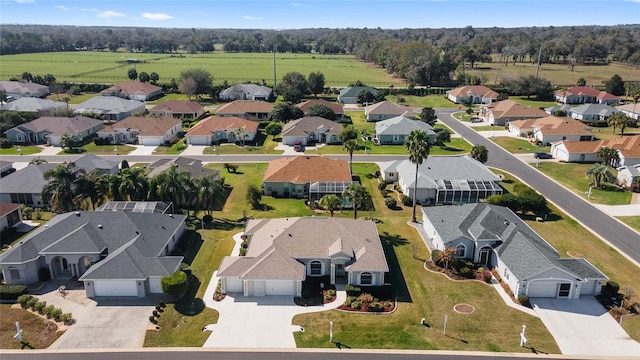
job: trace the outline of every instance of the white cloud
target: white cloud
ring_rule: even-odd
[[[53,7],[59,10],[66,11],[76,10],[75,9],[77,8],[73,7],[69,7],[62,5],[58,5]]]
[[[123,17],[127,16],[123,13],[120,13],[115,11],[107,10],[109,11],[105,11],[98,14],[98,17],[105,18],[110,18]]]
[[[245,15],[244,17],[243,15],[243,19],[250,20],[260,20],[264,19],[262,17],[258,17]]]
[[[173,18],[173,17],[167,14],[161,13],[142,13],[142,17],[149,20],[168,20]]]
[[[35,0],[16,0],[16,3],[24,4],[25,3],[35,3]]]

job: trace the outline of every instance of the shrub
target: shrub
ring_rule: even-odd
[[[356,300],[356,297],[352,296],[348,296],[345,300],[343,304],[345,306],[351,306],[352,302]]]
[[[24,206],[22,208],[22,212],[23,218],[28,220],[32,220],[33,209],[32,207]]]
[[[378,185],[378,189],[381,190],[382,190],[386,189],[387,185],[387,183],[385,182],[380,182]]]
[[[394,198],[390,197],[386,197],[385,200],[385,204],[388,208],[392,209],[396,208],[397,204],[397,202]]]
[[[619,284],[617,282],[613,281],[607,281],[606,285],[606,289],[609,293],[613,294],[617,294],[620,288]]]
[[[157,310],[153,310],[152,315],[155,317],[160,317],[159,312]]]
[[[69,324],[73,321],[72,314],[70,313],[63,313],[60,317],[60,321],[64,323],[65,324]]]
[[[208,224],[212,222],[213,221],[213,217],[210,215],[204,215],[202,219],[202,222],[206,224]]]
[[[483,279],[485,282],[490,283],[492,278],[492,272],[490,270],[486,270],[482,273],[483,275]]]
[[[39,301],[35,304],[34,309],[34,310],[38,312],[39,314],[43,314],[44,310],[44,309],[46,306],[46,301]]]
[[[327,291],[328,295],[333,296],[335,295],[335,290],[331,289]]]
[[[360,287],[356,287],[352,285],[346,285],[345,287],[345,291],[346,291],[348,296],[356,296],[360,295],[361,291],[361,289]]]
[[[162,307],[160,308],[165,308],[166,306],[166,305],[163,301],[159,301],[161,302],[158,302],[158,306]]]
[[[402,195],[401,197],[401,201],[404,206],[413,206],[413,202],[411,198],[410,197],[406,195]]]
[[[328,301],[332,299],[332,296],[327,294],[327,295],[324,296],[324,300]]]
[[[470,268],[465,266],[460,269],[460,275],[468,278],[472,276],[472,272]]]
[[[13,144],[8,138],[0,138],[0,148],[10,148],[14,145]]]
[[[476,270],[480,273],[484,273],[484,268],[482,267],[480,267]]]
[[[23,285],[0,285],[0,300],[6,300],[14,302],[22,295],[26,293],[27,286]]]
[[[58,308],[54,308],[50,313],[51,318],[58,322],[61,321],[62,315],[62,309]]]
[[[154,316],[149,316],[149,321],[154,324],[157,324],[157,321]]]
[[[529,301],[529,299],[527,295],[519,295],[518,297],[518,301],[521,305],[529,307],[530,306]]]
[[[363,293],[359,295],[357,299],[360,303],[362,307],[367,308],[373,303],[376,301],[374,297],[371,294],[367,293]]]
[[[188,286],[188,278],[186,272],[179,270],[174,273],[170,275],[164,276],[161,280],[161,287],[163,292],[177,297],[181,297],[186,291]]]
[[[434,249],[436,250],[432,250],[431,255],[431,257],[432,261],[436,262],[438,258],[440,251],[441,250]]]
[[[392,305],[392,303],[388,301],[384,303],[384,306],[387,307],[391,307]]]
[[[97,146],[105,145],[105,140],[102,138],[96,137],[95,139],[94,137],[93,143]]]
[[[27,301],[27,305],[30,309],[35,310],[35,307],[38,302],[38,299],[36,297],[32,297]]]
[[[17,303],[20,304],[23,309],[25,309],[29,307],[28,302],[34,297],[31,295],[27,294],[23,294],[17,298]]]
[[[44,306],[42,313],[44,316],[45,314],[47,318],[50,319],[52,318],[52,313],[55,308],[55,306],[53,305],[49,305],[45,307]]]
[[[42,218],[42,210],[39,208],[35,208],[33,214],[33,218],[36,220],[41,220]]]
[[[239,250],[239,255],[241,256],[245,256],[247,251],[247,249],[242,247]]]
[[[357,300],[354,301],[350,304],[351,308],[357,310],[361,308],[361,303]]]

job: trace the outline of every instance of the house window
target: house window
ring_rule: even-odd
[[[504,272],[504,276],[507,280],[509,279],[509,275],[507,271],[507,269],[505,269]]]
[[[394,177],[395,175],[395,173],[389,173],[390,178],[391,177]]]
[[[10,267],[9,270],[10,278],[13,280],[19,280],[21,279],[19,270],[13,267]]]
[[[17,141],[22,142],[23,140],[23,138],[21,134],[17,134],[16,137]]]
[[[372,273],[366,272],[365,272],[360,275],[360,284],[363,285],[371,285],[373,281],[373,277]]]
[[[322,275],[322,262],[317,260],[315,260],[310,262],[310,275],[314,276],[318,276]]]
[[[464,258],[466,254],[466,248],[464,245],[460,244],[461,245],[456,246],[456,257],[460,258]]]
[[[571,285],[570,283],[561,283],[559,287],[558,296],[559,297],[567,297],[570,295]]]

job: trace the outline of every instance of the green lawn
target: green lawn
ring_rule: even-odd
[[[377,154],[387,154],[392,155],[407,154],[406,149],[404,145],[375,145],[370,141],[363,141],[359,138],[360,149],[355,151],[353,155]],[[452,138],[451,141],[444,146],[432,146],[430,155],[461,155],[469,152],[472,146],[465,140],[461,138]],[[307,154],[348,154],[341,145],[326,145],[315,150],[308,150],[304,152]]]
[[[554,101],[541,101],[535,100],[533,96],[529,99],[526,98],[526,96],[512,96],[514,97],[509,97],[510,100],[513,100],[525,106],[528,106],[538,108],[542,108],[549,107],[557,105],[558,104]]]
[[[572,191],[586,199],[585,193],[589,188],[591,180],[586,177],[585,172],[594,165],[590,164],[563,163],[549,162],[541,162],[537,169]],[[592,189],[592,194],[589,200],[594,203],[609,205],[625,205],[630,204],[632,193],[628,191],[620,191],[614,184],[605,183],[605,189]],[[611,169],[613,176],[617,176],[617,170]],[[535,166],[535,164],[530,165]]]
[[[62,94],[52,94],[46,97],[49,99],[55,101],[62,101],[62,99],[67,95],[70,99],[69,103],[70,105],[75,104],[79,104],[89,99],[101,95],[98,93],[83,93],[78,95]]]
[[[172,94],[167,94],[155,100],[151,101],[146,101],[145,104],[148,105],[156,105],[172,100],[180,100],[187,101],[189,100],[187,95],[182,94],[170,93]]]
[[[281,154],[285,151],[274,149],[280,143],[280,138],[274,139],[273,135],[267,135],[261,130],[256,137],[255,141],[256,145],[250,145],[240,146],[233,144],[224,143],[218,146],[212,146],[204,148],[203,154],[211,155],[212,154],[218,154],[222,155],[227,154]]]
[[[597,127],[599,128],[593,128],[593,133],[595,137],[599,140],[620,139],[621,137],[619,128],[618,127],[614,133],[613,127],[601,127],[603,128]],[[635,136],[640,135],[640,128],[625,128],[624,132],[624,136]]]
[[[499,131],[505,129],[498,126],[493,126],[487,125],[489,126],[479,126],[469,127],[472,129],[479,132],[480,131]]]
[[[461,111],[452,114],[454,118],[458,119],[458,120],[466,122],[470,122],[471,117],[477,116],[475,113],[469,114],[466,113],[466,111]]]
[[[445,95],[441,95],[433,94],[434,95],[421,96],[405,95],[401,95],[405,100],[403,104],[418,108],[430,107],[435,108],[457,108],[461,105],[455,104],[445,98]],[[392,101],[398,103],[398,96],[387,96],[387,100]]]
[[[532,153],[540,151],[545,152],[550,152],[550,146],[538,146],[533,144],[526,140],[512,137],[493,137],[489,139],[493,141],[498,145],[502,147],[507,151],[513,154]]]
[[[620,216],[615,218],[621,221],[640,232],[640,216]]]
[[[18,150],[18,146],[13,146],[9,148],[0,148],[0,155],[29,155],[36,154],[41,152],[41,149],[35,146],[20,146],[20,153]]]
[[[154,155],[176,155],[181,153],[189,146],[184,142],[186,142],[186,138],[182,138],[184,139],[181,139],[176,143],[170,146],[163,146],[163,145],[156,147],[154,151],[153,152]]]
[[[135,150],[135,147],[126,145],[96,145],[92,141],[81,147],[88,153],[92,153],[98,155],[126,155]],[[75,155],[77,154],[67,153],[62,151],[57,155]]]

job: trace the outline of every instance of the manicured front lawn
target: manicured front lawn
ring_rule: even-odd
[[[224,143],[220,145],[207,147],[204,149],[203,154],[281,154],[285,151],[275,149],[279,143],[272,135],[268,135],[261,130],[257,135],[255,141],[255,145],[250,145],[240,146],[233,144]]]
[[[514,154],[521,153],[532,153],[540,151],[545,152],[550,152],[550,146],[538,146],[533,144],[526,140],[510,137],[491,137],[490,139],[502,147],[507,151]]]
[[[536,168],[559,183],[586,199],[585,193],[588,189],[592,181],[586,177],[585,172],[594,165],[590,164],[562,163],[550,162],[541,162]],[[605,189],[602,190],[593,188],[591,196],[588,200],[594,203],[609,205],[626,205],[630,203],[632,192],[619,190],[614,184],[604,183]],[[614,177],[617,175],[617,170],[612,168],[610,170]]]
[[[92,141],[81,147],[88,153],[92,153],[98,155],[125,155],[136,149],[135,147],[126,145],[96,145]],[[77,155],[75,154],[68,154],[63,151],[58,154],[61,155]]]
[[[181,153],[189,146],[185,143],[186,139],[184,138],[182,139],[181,139],[176,143],[170,146],[163,146],[163,145],[156,147],[154,151],[153,150],[153,154],[158,155],[176,155]]]
[[[512,96],[514,97],[509,97],[509,99],[521,104],[525,106],[528,106],[536,108],[542,108],[549,107],[557,105],[558,104],[554,101],[541,101],[535,100],[533,95],[529,100],[526,96]]]
[[[619,220],[630,226],[638,231],[640,231],[640,216],[618,216],[620,217],[615,217]]]
[[[404,145],[375,145],[369,141],[362,141],[360,138],[359,142],[360,146],[360,150],[354,151],[354,155],[377,154],[383,154],[394,155],[407,154],[406,149]],[[444,146],[432,146],[430,155],[461,155],[469,152],[472,146],[465,140],[461,138],[452,138],[451,141]],[[343,149],[342,145],[326,145],[315,150],[308,150],[304,152],[307,154],[349,154],[346,150]]]
[[[20,146],[20,153],[18,150],[18,146],[13,146],[9,148],[0,148],[0,155],[29,155],[36,154],[41,152],[41,149],[35,146]]]
[[[64,333],[63,331],[57,332],[58,328],[56,324],[20,308],[16,309],[7,304],[0,304],[0,349],[20,349],[23,345],[12,337],[16,334],[16,327],[15,323],[19,322],[22,330],[23,338],[23,342],[27,343],[35,349],[46,349],[58,338]],[[27,347],[24,351],[30,351]]]
[[[620,128],[616,128],[615,132],[613,131],[613,127],[594,127],[592,131],[595,137],[599,140],[621,139]],[[624,131],[624,136],[635,136],[640,135],[640,128],[627,127]]]
[[[472,129],[479,132],[480,131],[499,131],[505,129],[498,126],[493,126],[490,125],[486,126],[475,126],[469,127]]]

